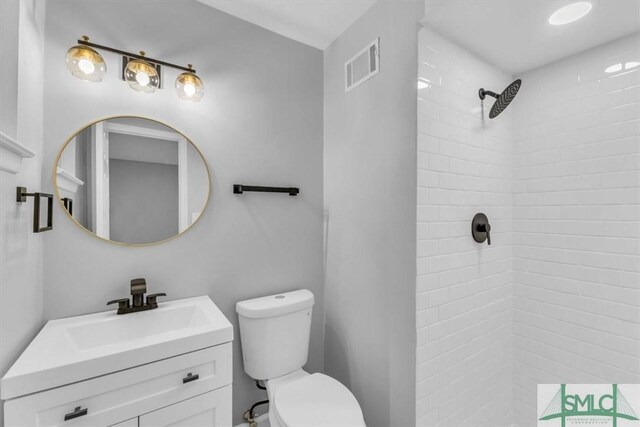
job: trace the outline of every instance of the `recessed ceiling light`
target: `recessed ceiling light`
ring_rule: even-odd
[[[567,5],[557,10],[550,16],[548,21],[552,25],[564,25],[575,21],[587,15],[592,10],[592,3],[585,1],[579,1]]]
[[[622,70],[623,67],[621,62],[608,67],[605,69],[605,73],[612,73],[617,72]]]
[[[629,61],[624,64],[624,68],[622,63],[613,64],[605,69],[605,73],[615,73],[620,71],[624,69],[627,70],[635,68],[639,66],[640,66],[640,62],[638,61]]]

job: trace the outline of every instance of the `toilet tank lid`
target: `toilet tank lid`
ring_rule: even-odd
[[[312,292],[305,289],[295,291],[237,302],[236,307],[236,312],[240,315],[249,318],[262,318],[273,317],[287,314],[306,309],[313,306],[314,302],[314,297]]]

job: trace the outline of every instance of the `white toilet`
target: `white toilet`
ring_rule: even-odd
[[[314,295],[306,289],[239,302],[235,305],[239,318],[242,349],[245,372],[254,379],[265,381],[270,404],[269,420],[272,427],[365,427],[361,408],[352,393],[337,380],[322,374],[310,374],[301,368],[307,363],[311,320]]]

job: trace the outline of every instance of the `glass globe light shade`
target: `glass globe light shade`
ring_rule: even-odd
[[[133,90],[149,93],[153,93],[158,87],[159,89],[160,81],[159,74],[154,66],[148,62],[142,59],[135,59],[127,62],[124,72],[124,76],[125,80]],[[140,52],[143,57],[145,52]]]
[[[204,95],[204,86],[202,80],[192,71],[182,73],[178,76],[175,82],[175,89],[180,99],[195,102],[200,101]],[[189,68],[191,69],[193,65],[189,64]]]
[[[98,82],[102,81],[106,74],[106,64],[102,56],[97,51],[87,46],[81,45],[77,45],[70,48],[66,54],[66,64],[68,69],[72,75],[84,81],[93,82]]]

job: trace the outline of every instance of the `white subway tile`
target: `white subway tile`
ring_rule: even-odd
[[[420,32],[420,76],[437,82],[425,95],[419,93],[418,148],[418,275],[417,425],[431,426],[535,424],[536,383],[640,382],[640,69],[609,75],[603,72],[611,58],[640,55],[638,38],[624,38],[522,75],[523,87],[509,110],[493,121],[486,117],[493,100],[487,99],[481,111],[476,89],[482,86],[498,90],[513,79],[442,36],[425,29]],[[470,219],[480,210],[488,214],[492,224],[492,246],[473,242],[470,235]]]

